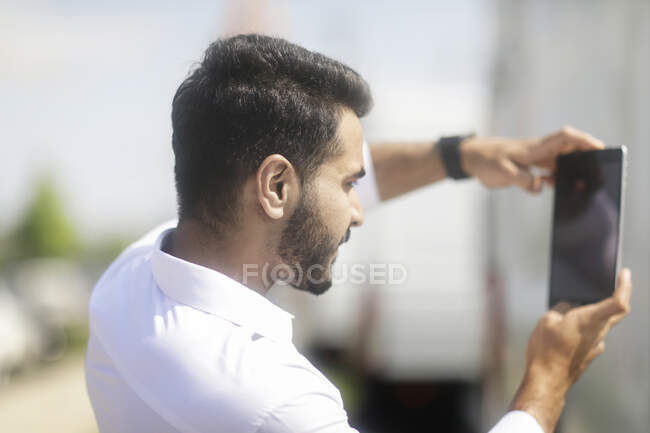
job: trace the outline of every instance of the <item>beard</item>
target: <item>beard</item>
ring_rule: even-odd
[[[289,267],[291,276],[285,281],[297,289],[306,291],[316,295],[324,294],[332,285],[332,276],[330,259],[334,256],[340,245],[348,240],[350,236],[349,228],[342,239],[337,239],[331,235],[319,212],[315,198],[309,189],[305,189],[295,210],[282,233],[278,250],[278,254],[285,265]]]

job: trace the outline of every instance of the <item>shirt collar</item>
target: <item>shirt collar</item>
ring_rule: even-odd
[[[152,257],[152,270],[155,281],[163,292],[170,298],[192,307],[221,317],[236,324],[250,328],[259,334],[278,342],[292,342],[292,320],[294,316],[275,305],[262,295],[227,276],[215,270],[186,261],[164,252],[161,247],[163,239],[175,229],[171,228],[162,232],[156,240]]]

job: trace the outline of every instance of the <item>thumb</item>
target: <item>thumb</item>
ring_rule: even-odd
[[[630,270],[626,268],[621,270],[618,277],[618,283],[615,291],[613,295],[593,305],[592,318],[595,321],[603,321],[613,319],[613,323],[617,323],[624,316],[628,313],[630,306],[630,296],[632,287],[631,282]]]

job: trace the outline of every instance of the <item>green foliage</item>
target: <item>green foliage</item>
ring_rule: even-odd
[[[35,196],[23,219],[19,224],[13,237],[15,249],[15,259],[22,259],[34,257],[73,257],[79,252],[80,242],[72,223],[66,216],[63,204],[53,184],[49,179],[43,178],[37,185]]]

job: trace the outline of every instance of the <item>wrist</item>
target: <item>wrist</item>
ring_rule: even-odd
[[[553,375],[543,371],[537,371],[533,368],[529,368],[524,377],[509,410],[520,410],[526,412],[535,418],[545,432],[549,433],[553,432],[561,414],[565,404],[566,393],[571,385],[557,380]]]
[[[472,166],[471,161],[473,157],[471,150],[473,142],[477,140],[474,135],[470,135],[463,138],[459,144],[460,163],[462,170],[470,176],[475,176],[471,168]]]
[[[462,143],[469,137],[474,135],[468,135],[462,136],[457,136],[441,137],[435,144],[434,149],[443,164],[446,176],[456,180],[468,178],[470,175],[466,170],[462,160],[461,147]]]

